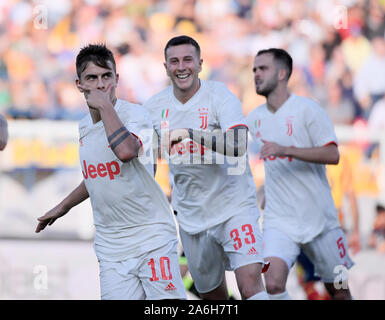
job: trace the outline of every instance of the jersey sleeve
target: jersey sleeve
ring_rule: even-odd
[[[152,123],[152,126],[153,128],[156,132],[159,137],[160,135],[160,122],[156,117],[156,109],[153,107],[154,103],[153,101],[157,101],[153,98],[151,98],[143,104],[143,108],[145,109],[149,116]]]
[[[134,136],[138,138],[142,146],[152,140],[153,132],[153,128],[151,118],[147,110],[140,106],[136,106],[135,110],[131,116],[126,115],[124,119],[122,119],[127,130],[131,132]]]
[[[221,99],[215,103],[217,112],[217,116],[221,130],[225,132],[231,129],[236,126],[242,126],[247,127],[242,111],[242,106],[240,100],[223,85],[215,94]]]
[[[326,112],[322,107],[315,103],[313,103],[308,107],[306,108],[305,115],[306,126],[310,135],[313,146],[317,147],[324,146],[331,144],[339,145],[338,143],[333,124]]]

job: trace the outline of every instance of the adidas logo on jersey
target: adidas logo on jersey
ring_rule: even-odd
[[[258,253],[254,247],[253,247],[248,251],[248,255],[257,254],[258,254]]]
[[[177,290],[177,289],[172,283],[171,281],[166,287],[165,289],[166,291],[170,291]]]

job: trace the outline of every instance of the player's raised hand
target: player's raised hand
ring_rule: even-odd
[[[44,229],[47,225],[52,225],[56,220],[64,215],[69,211],[65,210],[60,204],[55,207],[47,212],[46,214],[42,216],[37,219],[39,222],[36,228],[35,232],[38,233]]]
[[[264,144],[261,149],[260,156],[261,159],[268,158],[266,157],[273,156],[285,156],[285,147],[282,146],[276,143],[262,139],[261,140]]]
[[[187,129],[182,128],[180,129],[175,129],[170,131],[170,137],[169,137],[171,146],[172,145],[178,143],[187,138],[189,138],[189,133]]]
[[[181,128],[183,129],[176,129],[169,131],[168,130],[162,131],[161,144],[161,149],[162,155],[164,151],[165,152],[170,155],[171,148],[173,145],[178,143],[187,138],[189,138],[189,134],[188,129]]]
[[[102,89],[96,88],[92,88],[86,85],[78,84],[77,85],[78,89],[83,93],[86,99],[88,106],[91,108],[99,110],[100,109],[107,106],[111,106],[111,90],[113,89],[114,85],[113,83],[109,83],[106,88]]]

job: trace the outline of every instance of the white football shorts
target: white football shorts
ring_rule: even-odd
[[[181,277],[179,266],[176,241],[171,241],[166,245],[136,258],[131,258],[121,262],[99,261],[100,271],[100,287],[102,300],[142,300],[179,299],[187,299],[184,284]]]
[[[256,213],[253,209],[248,209],[235,215],[224,222],[209,229],[196,234],[187,234],[180,226],[179,229],[184,252],[187,259],[189,270],[192,276],[197,291],[201,293],[207,293],[218,287],[222,282],[225,270],[235,270],[242,266],[254,263],[260,263],[264,264],[262,253],[262,237]]]
[[[319,276],[324,283],[333,283],[337,276],[343,281],[347,280],[348,274],[346,273],[341,274],[341,267],[347,270],[351,268],[354,264],[348,253],[348,248],[343,230],[338,228],[323,232],[316,237],[309,243],[301,244],[296,243],[290,239],[287,235],[277,229],[271,228],[267,228],[263,230],[263,257],[278,257],[285,261],[289,269],[293,266],[296,261],[301,249],[314,265],[315,269],[315,275]]]

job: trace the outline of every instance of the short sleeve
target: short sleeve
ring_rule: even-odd
[[[316,103],[313,102],[305,108],[305,118],[306,126],[310,136],[313,146],[317,147],[324,146],[331,144],[338,145],[336,136],[333,124],[329,117],[324,109]]]
[[[236,126],[241,125],[247,127],[242,111],[242,106],[240,101],[234,94],[230,92],[228,88],[223,85],[223,87],[219,87],[219,90],[215,93],[219,98],[215,104],[217,112],[217,117],[221,128],[223,132],[227,131]]]
[[[125,119],[122,119],[124,124],[127,129],[132,134],[138,138],[142,146],[146,143],[152,141],[153,131],[153,127],[151,118],[147,110],[141,106],[137,106],[128,113],[125,113]]]

